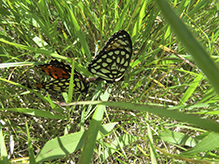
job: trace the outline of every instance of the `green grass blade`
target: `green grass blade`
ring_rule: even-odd
[[[88,61],[91,61],[92,60],[89,48],[83,34],[79,25],[76,18],[75,19],[74,13],[69,9],[71,8],[66,8],[68,9],[68,13],[70,14],[69,16],[72,21],[71,20],[72,26],[73,27],[75,27],[77,36],[78,36],[82,46],[83,46],[84,52],[85,50],[85,54],[87,57]]]
[[[193,94],[195,90],[198,86],[203,77],[202,73],[201,75],[200,73],[193,81],[192,83],[186,91],[183,96],[181,100],[181,105],[183,105]]]
[[[67,57],[60,55],[56,53],[54,53],[50,51],[43,49],[33,47],[29,47],[21,44],[13,43],[15,42],[10,42],[4,39],[1,39],[0,37],[0,42],[6,43],[7,44],[12,45],[19,49],[29,50],[33,52],[43,54],[47,56],[52,56],[52,57],[61,59],[65,60],[69,59]]]
[[[69,88],[68,93],[68,99],[67,103],[70,103],[72,100],[74,89],[73,85],[74,87],[74,65],[75,63],[73,59],[72,61],[72,66],[70,80]]]
[[[123,25],[124,21],[126,17],[126,13],[127,13],[129,8],[129,4],[132,2],[129,0],[125,5],[125,7],[123,9],[121,15],[120,13],[120,17],[115,27],[113,32],[115,32],[122,29],[126,29],[126,30],[129,28],[124,28]]]
[[[130,103],[120,102],[112,102],[90,101],[84,102],[80,101],[82,102],[71,103],[67,105],[81,105],[79,104],[88,105],[92,105],[90,104],[97,105],[105,105],[113,107],[117,107],[129,109],[139,111],[153,113],[162,116],[178,120],[179,121],[186,122],[192,124],[196,126],[210,131],[219,132],[219,125],[216,123],[208,120],[204,120],[198,117],[182,113],[175,111],[169,110],[167,110],[172,108],[163,108],[155,107],[147,105],[143,105]]]
[[[98,105],[92,118],[92,120],[88,131],[86,135],[85,143],[84,144],[82,153],[80,158],[79,163],[83,164],[86,163],[90,163],[92,158],[95,144],[98,132],[101,125],[102,120],[104,112],[106,109],[105,105]],[[108,91],[107,93],[107,89],[103,96],[103,100],[108,100],[109,96]]]
[[[94,147],[97,135],[97,133],[100,127],[103,115],[105,108],[106,107],[101,105],[99,106],[98,106],[93,116],[93,119],[90,125],[90,127],[86,135],[86,138],[84,144],[82,153],[80,158],[79,163],[83,164],[86,163],[90,163],[93,155]]]
[[[147,122],[147,129],[149,141],[150,149],[150,154],[151,162],[155,164],[157,164],[156,154],[156,150],[155,150],[154,146],[153,142],[154,143],[153,135],[152,134],[151,127]]]
[[[0,124],[0,148],[1,152],[0,155],[1,159],[0,157],[0,163],[9,164],[9,160],[7,158],[8,154],[7,156],[7,152],[6,148],[3,134],[2,130],[2,126]]]
[[[132,135],[126,134],[119,136],[118,139],[117,139],[110,143],[101,156],[105,159],[102,160],[106,159],[112,155],[116,152],[120,151],[120,148],[123,147],[127,146],[131,144],[135,141],[139,139],[138,137]]]
[[[34,155],[32,143],[29,131],[28,124],[26,121],[26,127],[27,133],[26,131],[28,140],[28,142],[29,156],[29,160],[31,164],[36,164],[35,158]]]
[[[44,111],[36,109],[19,108],[18,108],[8,108],[4,109],[0,109],[1,110],[3,111],[7,109],[9,111],[17,112],[26,114],[34,116],[43,117],[53,119],[62,119],[66,118],[62,116],[57,114],[51,113],[53,112]]]

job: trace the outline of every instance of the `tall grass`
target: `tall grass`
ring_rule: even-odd
[[[32,163],[48,161],[52,163],[68,163],[72,161],[76,163],[134,163],[155,163],[180,162],[203,163],[218,162],[218,109],[218,77],[217,73],[219,24],[218,17],[218,6],[217,1],[176,1],[136,1],[132,0],[122,1],[44,1],[8,1],[2,0],[1,5],[0,48],[0,102],[1,108],[0,129],[1,161],[5,163],[25,162],[29,161]],[[94,76],[88,71],[87,67],[93,56],[97,54],[107,40],[112,34],[121,29],[125,30],[130,34],[133,45],[133,54],[131,63],[123,81],[110,84],[102,81],[91,83],[87,94],[61,93],[31,90],[19,84],[26,83],[36,83],[40,81],[47,81],[51,80],[35,66],[49,61],[54,58],[70,65],[87,78]]]

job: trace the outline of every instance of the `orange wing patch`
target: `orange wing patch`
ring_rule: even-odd
[[[61,68],[54,66],[51,65],[47,66],[42,65],[41,68],[41,69],[49,75],[56,79],[65,78],[65,79],[70,77],[70,73],[68,72],[67,72]]]
[[[56,79],[60,79],[63,78],[65,79],[70,78],[71,74],[71,67],[69,65],[65,65],[61,62],[60,62],[57,60],[52,60],[50,63],[42,65],[39,65],[40,68],[46,73],[52,77]]]
[[[52,60],[50,63],[37,66],[40,68],[47,74],[54,78],[55,80],[40,83],[32,85],[26,85],[30,88],[35,89],[44,89],[48,91],[65,92],[67,92],[69,87],[71,72],[71,68],[70,66],[58,61],[59,60]],[[74,71],[74,80],[73,85],[74,89],[73,89],[75,93],[87,92],[88,88],[88,85],[89,81],[88,81],[79,73],[75,70]]]

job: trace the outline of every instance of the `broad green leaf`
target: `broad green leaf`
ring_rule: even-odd
[[[81,132],[77,132],[63,136],[55,138],[47,142],[39,153],[36,158],[36,162],[51,161],[49,160],[57,159],[61,157],[65,156],[74,152],[82,148],[84,143],[85,143],[86,135],[87,131],[79,131]],[[117,123],[109,123],[111,124],[106,124],[102,126],[101,125],[100,132],[104,135],[105,135],[111,131],[116,124]],[[97,138],[94,140],[99,139],[103,136],[99,134]],[[91,153],[93,154],[93,149]]]
[[[219,147],[219,134],[217,133],[211,132],[213,133],[211,133],[207,136],[194,147],[188,151],[183,153],[180,154],[182,155],[189,155],[196,154],[202,152],[210,151],[215,149]]]
[[[178,132],[168,131],[163,132],[159,133],[159,135],[163,141],[173,144],[181,145],[182,146],[186,146],[193,147],[197,144],[197,140],[196,140],[189,136],[185,134]]]

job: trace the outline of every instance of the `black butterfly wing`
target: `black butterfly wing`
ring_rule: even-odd
[[[94,59],[89,63],[88,70],[92,73],[97,75],[103,79],[108,81],[112,81],[112,82],[120,80],[123,77],[124,73],[128,67],[131,59],[132,53],[132,43],[131,39],[129,35],[126,31],[122,30],[113,34],[106,43],[102,49]]]
[[[39,89],[41,89],[42,88],[48,91],[66,92],[68,92],[70,82],[70,78],[59,78],[61,79],[56,79],[48,82],[44,82],[39,84],[34,85]],[[85,79],[82,75],[75,71],[74,72],[74,80],[73,85],[74,89],[74,93],[87,92],[88,88],[88,84],[86,80]]]
[[[49,62],[49,63],[37,66],[39,67],[45,72],[52,77],[56,79],[48,82],[44,82],[36,84],[30,85],[31,84],[26,85],[30,88],[40,89],[44,89],[48,91],[67,92],[68,92],[70,81],[71,72],[71,68],[70,66],[58,61],[59,60],[53,60]],[[87,92],[88,88],[88,81],[79,73],[75,70],[74,71],[74,80],[73,85],[75,94],[76,93],[83,92]]]

